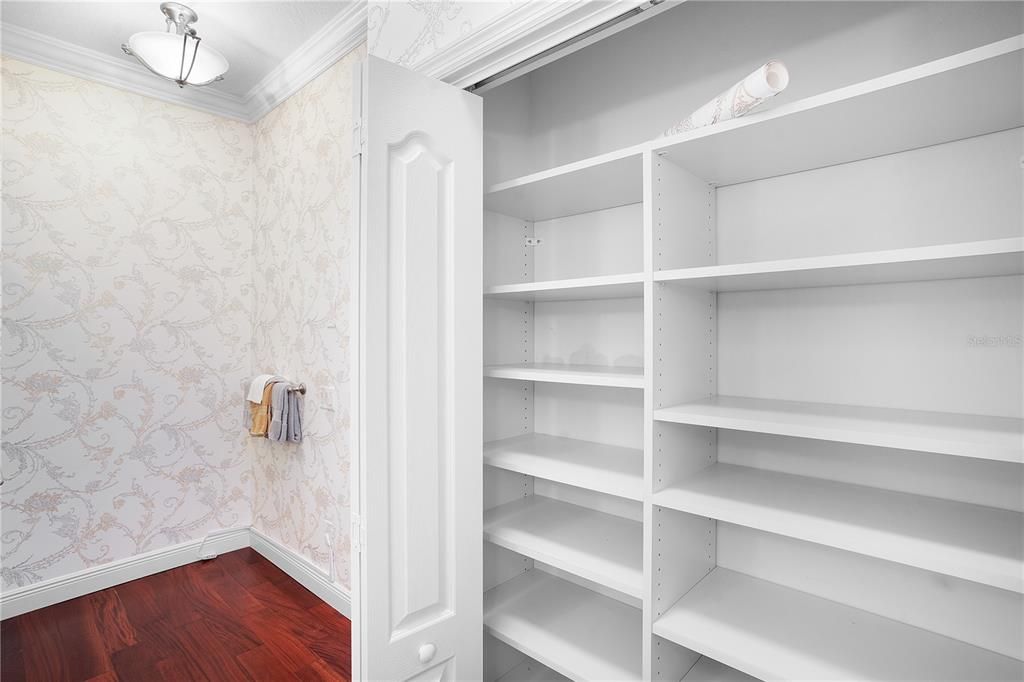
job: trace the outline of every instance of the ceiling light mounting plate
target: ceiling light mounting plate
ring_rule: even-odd
[[[178,27],[179,34],[183,32],[190,24],[198,22],[198,15],[193,9],[183,4],[175,2],[163,2],[160,6],[161,11],[171,23]]]

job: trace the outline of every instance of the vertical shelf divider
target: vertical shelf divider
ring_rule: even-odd
[[[655,368],[654,361],[653,259],[654,251],[654,205],[653,152],[645,151],[643,157],[643,228],[644,296],[643,300],[645,385],[644,390],[644,446],[643,547],[644,569],[642,621],[643,625],[642,642],[642,667],[644,679],[652,680],[655,656],[652,638],[654,615],[652,608],[653,590],[653,525],[652,494],[654,406],[653,394]]]
[[[653,494],[688,473],[715,463],[717,446],[715,429],[685,427],[653,421],[654,411],[680,400],[707,398],[717,392],[717,296],[714,292],[670,286],[653,280],[655,272],[676,267],[716,264],[715,188],[654,152],[645,166],[645,198],[650,205],[645,257],[648,378],[645,406],[645,548],[650,590],[645,601],[645,657],[649,657],[648,680],[678,680],[696,665],[701,655],[653,635],[653,623],[716,566],[716,524],[713,520],[654,507]]]

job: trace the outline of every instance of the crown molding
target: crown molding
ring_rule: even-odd
[[[351,2],[333,18],[268,74],[247,93],[244,100],[251,122],[260,119],[275,107],[307,84],[366,40],[367,24],[367,2]]]
[[[140,65],[126,58],[120,59],[30,30],[4,23],[2,27],[2,51],[6,56],[64,73],[167,102],[238,120],[248,120],[241,98],[207,88],[180,89],[157,77]]]
[[[445,48],[415,63],[409,64],[409,68],[444,81],[461,88],[467,87],[541,53],[644,4],[648,4],[650,0],[585,0],[581,2],[528,2],[518,4],[492,21]]]
[[[121,59],[7,23],[2,23],[2,52],[9,57],[127,91],[248,123],[255,122],[355,48],[366,39],[366,5],[361,1],[349,5],[286,58],[243,97],[225,93],[209,87],[182,89],[171,86],[129,58]]]

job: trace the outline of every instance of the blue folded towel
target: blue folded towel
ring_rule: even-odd
[[[288,390],[289,383],[281,382],[273,386],[271,397],[271,418],[267,436],[271,440],[279,442],[301,442],[302,434],[303,400],[301,394]]]

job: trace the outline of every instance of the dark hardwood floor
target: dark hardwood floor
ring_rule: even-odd
[[[150,682],[155,680],[229,682],[237,680],[350,680],[350,622],[253,550],[243,549],[206,562],[192,564],[2,621],[0,625],[0,672],[3,682],[35,681]]]

